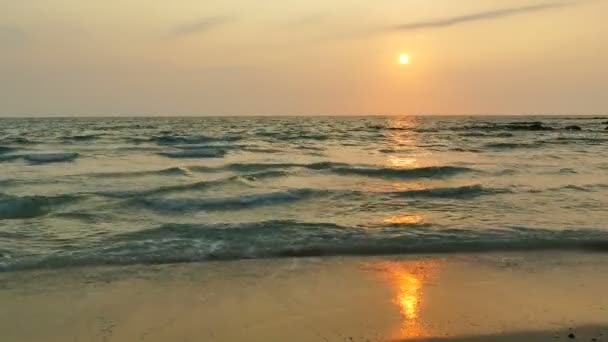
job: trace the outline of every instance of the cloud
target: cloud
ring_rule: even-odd
[[[315,13],[303,16],[297,19],[295,19],[288,23],[288,26],[297,26],[312,25],[321,23],[327,20],[329,16],[327,13],[323,13],[319,12],[320,13]]]
[[[200,20],[184,24],[176,27],[171,31],[171,35],[176,36],[183,36],[195,34],[205,32],[225,24],[233,20],[233,17],[219,16],[213,17],[208,17],[200,19]]]
[[[401,31],[407,31],[416,30],[437,28],[453,26],[470,22],[489,20],[496,19],[534,12],[548,11],[549,10],[565,7],[572,5],[571,3],[561,2],[548,2],[529,6],[505,8],[494,10],[444,18],[440,19],[420,21],[416,22],[403,24],[391,27],[390,30]]]
[[[18,28],[6,26],[0,26],[0,47],[4,47],[7,46],[11,47],[20,46],[26,43],[29,39],[28,34],[24,31]]]

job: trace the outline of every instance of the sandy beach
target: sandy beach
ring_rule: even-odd
[[[362,257],[316,258],[224,262],[20,272],[0,274],[0,329],[3,341],[355,341],[545,341],[566,340],[605,341],[608,337],[608,297],[604,292],[608,280],[608,256],[597,254],[569,253],[519,253],[404,257]]]

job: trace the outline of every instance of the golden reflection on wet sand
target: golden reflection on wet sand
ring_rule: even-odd
[[[425,259],[423,260],[418,260],[399,262],[382,262],[373,268],[379,270],[383,280],[387,281],[390,286],[393,290],[394,295],[392,302],[398,306],[402,318],[402,322],[394,338],[401,339],[428,337],[433,336],[432,331],[424,323],[421,319],[421,309],[423,305],[425,287],[429,281],[436,279],[440,270],[440,260]]]

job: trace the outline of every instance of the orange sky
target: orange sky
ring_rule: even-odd
[[[607,1],[457,0],[353,0],[284,2],[244,0],[173,1],[165,0],[112,0],[92,2],[76,0],[25,0],[3,2],[0,7],[0,116],[48,115],[170,115],[425,114],[608,114],[608,43]],[[412,60],[408,66],[399,65],[398,57],[406,52]]]

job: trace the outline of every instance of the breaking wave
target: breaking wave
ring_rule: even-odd
[[[0,271],[15,271],[29,269],[108,265],[159,264],[182,262],[196,262],[212,260],[229,260],[267,258],[331,256],[349,255],[358,256],[432,253],[437,254],[506,251],[580,250],[602,252],[608,252],[608,233],[595,230],[576,230],[556,231],[527,228],[509,228],[484,231],[433,228],[425,232],[415,229],[403,230],[396,227],[385,226],[373,227],[343,226],[331,223],[317,223],[286,220],[274,220],[248,223],[198,225],[186,224],[167,224],[151,229],[115,235],[98,244],[85,249],[62,251],[46,256],[14,258],[7,254],[4,258],[0,258]]]
[[[19,219],[32,218],[48,214],[51,210],[59,206],[75,201],[77,197],[68,195],[48,196],[16,196],[0,194],[0,220],[13,219]]]
[[[303,164],[293,163],[261,163],[231,164],[217,168],[209,167],[193,167],[191,170],[201,172],[214,172],[220,170],[225,170],[246,172],[276,170],[280,170],[296,168],[300,168],[319,171],[324,171],[340,175],[356,175],[369,177],[388,178],[406,179],[415,178],[438,178],[452,176],[464,173],[474,172],[475,170],[471,168],[456,166],[432,166],[406,169],[385,167],[367,166],[363,165],[359,166],[342,163],[326,162],[320,162],[318,163]]]

